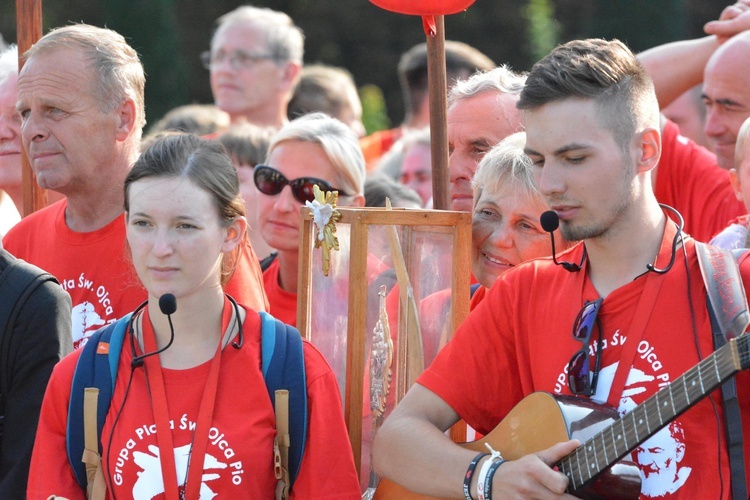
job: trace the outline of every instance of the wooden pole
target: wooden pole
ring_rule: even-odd
[[[16,0],[18,53],[19,53],[19,73],[23,63],[20,56],[42,37],[42,0]],[[47,199],[45,190],[39,188],[25,152],[22,156],[23,202],[23,216],[27,215],[46,206]]]
[[[445,38],[444,15],[434,15],[435,25],[435,32],[433,36],[428,35],[426,40],[428,55],[429,95],[432,169],[433,199],[433,208],[446,211],[450,208],[448,162],[447,109],[447,88],[445,54]]]

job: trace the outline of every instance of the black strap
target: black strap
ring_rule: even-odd
[[[276,258],[277,258],[278,252],[274,252],[272,253],[266,257],[260,260],[260,264],[261,270],[262,272],[268,269]]]
[[[12,256],[6,251],[0,248],[0,263],[4,264],[5,268],[0,275],[0,331],[3,335],[0,339],[0,436],[2,436],[5,412],[5,401],[9,390],[10,376],[14,370],[9,351],[14,327],[23,305],[38,286],[47,281],[57,282],[53,276],[34,266]]]
[[[740,273],[734,256],[731,251],[721,249],[696,242],[696,248],[707,294],[707,307],[711,323],[715,350],[726,344],[728,336],[732,338],[743,333],[747,325],[748,308]],[[735,377],[732,377],[721,386],[723,401],[731,475],[732,494],[735,499],[748,498],[744,460],[744,452],[742,422]]]
[[[5,411],[5,401],[8,389],[8,378],[5,372],[8,365],[7,361],[9,356],[7,351],[9,344],[9,338],[12,334],[13,327],[10,318],[16,305],[16,297],[20,294],[21,290],[16,290],[13,286],[13,282],[6,284],[16,265],[16,260],[10,259],[0,276],[0,315],[0,331],[3,335],[0,339],[0,435],[2,437]]]

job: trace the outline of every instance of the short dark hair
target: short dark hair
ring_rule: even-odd
[[[261,127],[250,123],[241,123],[231,127],[219,136],[218,140],[224,147],[227,153],[235,163],[247,165],[253,167],[265,161],[270,143],[275,131],[274,129]]]
[[[230,119],[228,114],[212,104],[188,104],[175,107],[163,115],[149,130],[149,135],[168,130],[190,133],[200,136],[208,135],[225,130],[229,127]]]
[[[356,85],[350,72],[343,68],[319,64],[304,66],[300,74],[300,79],[287,106],[287,117],[291,120],[312,112],[322,112],[334,118],[342,119],[342,114],[349,104],[350,96],[347,90],[357,93]]]
[[[364,188],[365,204],[366,207],[386,207],[386,198],[390,199],[393,206],[398,207],[403,205],[403,203],[412,203],[420,207],[423,205],[423,201],[415,191],[385,175],[380,173],[375,173],[367,177]]]
[[[570,98],[593,99],[598,105],[601,123],[612,132],[616,141],[625,148],[638,129],[645,126],[659,128],[659,110],[653,83],[643,67],[629,48],[618,40],[589,39],[572,41],[557,47],[548,55],[534,65],[528,75],[516,107],[522,110],[533,110],[549,103]]]
[[[398,65],[398,75],[403,94],[405,109],[407,119],[417,112],[421,102],[428,96],[428,63],[426,43],[420,43],[410,49],[402,55]],[[488,71],[497,66],[490,58],[472,46],[461,42],[446,40],[445,45],[446,69],[447,82],[449,89],[457,80],[467,78],[477,71]]]

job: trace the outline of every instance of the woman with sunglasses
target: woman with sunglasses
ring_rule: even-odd
[[[220,144],[190,135],[173,135],[156,142],[137,160],[124,182],[127,239],[134,267],[149,296],[130,318],[122,345],[113,394],[99,440],[102,451],[101,470],[107,498],[273,498],[277,483],[274,471],[275,413],[261,366],[261,320],[260,314],[226,295],[223,287],[230,277],[237,250],[246,238],[247,223],[236,170]],[[303,340],[304,375],[306,380],[308,421],[304,452],[290,498],[359,498],[359,488],[335,377],[319,351]],[[72,499],[86,499],[86,491],[76,481],[66,454],[66,427],[73,374],[83,350],[79,350],[57,364],[45,396],[32,460],[28,498],[46,498],[57,495]],[[290,393],[290,413],[296,412]],[[171,294],[171,308],[163,298]]]
[[[298,263],[299,248],[300,207],[314,199],[313,188],[317,184],[322,191],[338,191],[338,206],[364,207],[365,162],[356,135],[343,123],[322,113],[313,113],[294,120],[282,128],[272,139],[265,165],[256,165],[254,172],[255,184],[259,192],[257,205],[259,230],[269,246],[277,249],[277,254],[264,262],[264,284],[269,300],[271,314],[288,324],[296,326]]]

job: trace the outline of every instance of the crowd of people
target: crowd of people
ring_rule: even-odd
[[[180,106],[145,131],[145,74],[137,52],[114,30],[79,23],[53,29],[20,56],[15,45],[0,49],[0,498],[359,498],[364,491],[345,425],[339,384],[324,346],[301,340],[296,330],[299,263],[300,207],[314,200],[314,188],[338,192],[338,206],[433,206],[426,44],[405,52],[397,69],[407,112],[402,125],[366,136],[354,78],[344,68],[304,64],[304,34],[285,13],[244,5],[218,18],[209,50],[199,56],[209,73],[214,103]],[[481,451],[454,443],[445,432],[460,419],[488,439],[531,394],[542,392],[613,407],[613,415],[628,416],[715,351],[715,319],[710,311],[700,255],[704,243],[735,250],[750,247],[750,0],[737,0],[705,27],[706,37],[669,43],[635,54],[620,40],[574,40],[557,47],[523,74],[460,42],[446,41],[450,209],[472,213],[471,313],[380,427],[372,444],[372,467],[402,495],[405,490],[442,498],[551,498],[584,493],[580,480],[561,464],[570,454],[587,453],[577,435],[519,444],[518,437],[503,436]],[[635,464],[642,498],[727,498],[747,495],[744,455],[750,440],[736,441],[731,421],[750,433],[750,379],[744,372],[735,376],[737,405],[716,390],[684,412],[655,422],[620,454]],[[49,205],[23,218],[21,158],[25,154]],[[92,407],[78,385],[92,366],[104,366],[108,377]],[[610,446],[603,442],[597,472],[612,465],[621,436],[612,431]],[[739,288],[749,291],[750,263],[738,252]],[[83,457],[71,454],[79,426],[87,432]]]

